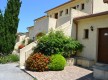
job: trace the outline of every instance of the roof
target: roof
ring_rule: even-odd
[[[102,0],[105,2],[103,3],[108,3],[108,0]]]
[[[43,16],[41,17],[40,17],[34,20],[35,21],[42,18],[46,17],[47,16]]]
[[[27,27],[27,30],[33,27],[35,26],[29,26],[31,27]]]
[[[76,0],[71,0],[69,1],[64,3],[60,5],[49,10],[45,11],[45,14],[47,12],[55,9],[62,6],[74,1]]]
[[[108,15],[108,11],[104,11],[106,12],[95,13],[97,14],[92,14],[84,16],[74,18],[75,21],[83,19],[95,17],[104,15]]]
[[[30,28],[35,27],[33,26],[29,26],[31,27],[27,27]]]

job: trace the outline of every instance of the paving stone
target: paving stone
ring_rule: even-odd
[[[35,77],[39,80],[95,80],[93,77],[93,71],[82,68],[75,66],[66,66],[64,70],[60,71],[52,71],[38,72],[26,71],[26,72]]]

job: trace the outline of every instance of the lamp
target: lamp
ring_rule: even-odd
[[[95,30],[93,28],[93,26],[90,27],[91,31]]]

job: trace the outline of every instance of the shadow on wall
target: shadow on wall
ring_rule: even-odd
[[[36,35],[36,39],[37,39],[45,35],[45,33],[43,32],[41,32]]]

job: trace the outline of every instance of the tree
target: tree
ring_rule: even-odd
[[[3,37],[4,33],[4,31],[3,24],[4,26],[3,19],[3,15],[1,11],[0,9],[0,54],[3,48],[2,45],[3,47],[3,42],[2,44],[3,40],[4,36]]]
[[[19,21],[18,15],[19,15],[21,5],[21,1],[19,0],[8,0],[7,4],[7,8],[5,10],[3,22],[4,24],[2,28],[3,28],[4,35],[2,36],[4,37],[3,40],[2,45],[3,43],[2,48],[2,52],[3,54],[7,54],[11,53],[14,48],[15,43],[16,39],[16,35]]]

